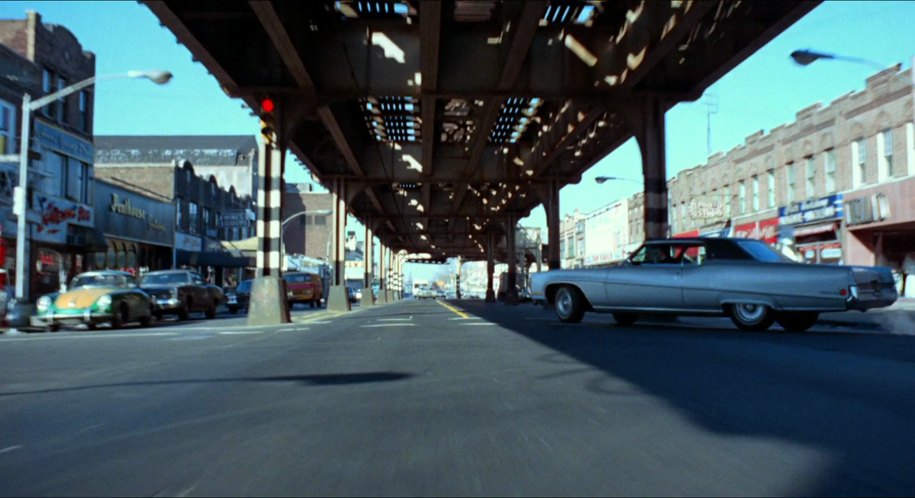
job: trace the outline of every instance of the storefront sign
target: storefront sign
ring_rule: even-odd
[[[118,194],[113,193],[111,196],[111,203],[109,208],[113,212],[124,215],[133,217],[142,220],[146,220],[146,211],[142,209],[132,206],[129,198],[121,200]]]
[[[69,156],[87,163],[94,163],[94,148],[92,143],[65,132],[59,129],[46,124],[39,120],[35,120],[34,135],[37,142],[44,146],[51,148],[64,153]]]
[[[199,252],[202,247],[202,238],[178,232],[175,235],[175,248],[181,250],[189,252]]]
[[[842,204],[843,198],[842,194],[835,194],[830,196],[814,199],[793,204],[779,208],[779,224],[784,225],[794,225],[832,219],[841,218],[843,213]]]
[[[249,222],[247,212],[243,211],[228,211],[221,214],[219,220],[219,226],[223,228],[240,228],[247,227]]]
[[[65,238],[67,231],[67,225],[71,224],[89,227],[93,227],[93,212],[90,207],[70,201],[37,193],[35,197],[37,211],[39,215],[39,222],[35,229],[38,239],[50,242],[62,242]]]
[[[687,209],[689,217],[693,219],[700,220],[722,218],[726,215],[724,205],[719,199],[700,199],[692,199],[689,203]]]

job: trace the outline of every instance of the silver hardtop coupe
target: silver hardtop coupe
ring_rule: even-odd
[[[860,310],[891,306],[898,297],[890,268],[797,263],[788,260],[760,240],[729,238],[686,238],[654,240],[644,243],[624,261],[611,267],[598,269],[558,270],[532,274],[531,290],[533,300],[553,305],[561,322],[578,323],[586,311],[612,313],[619,324],[626,325],[633,323],[639,314],[726,315],[742,330],[765,331],[775,320],[786,330],[803,331],[813,326],[821,312]]]

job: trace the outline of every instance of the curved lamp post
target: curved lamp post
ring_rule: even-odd
[[[33,101],[28,93],[24,94],[21,109],[22,113],[21,118],[19,184],[14,194],[14,210],[17,217],[16,280],[16,301],[20,307],[25,300],[25,292],[26,270],[29,265],[25,261],[25,243],[28,236],[27,219],[28,156],[30,139],[31,113],[49,104],[102,80],[126,78],[146,78],[159,85],[164,84],[171,80],[172,73],[162,70],[137,71],[133,70],[124,73],[101,75],[94,76],[42,97]]]
[[[636,183],[641,185],[643,182],[638,180],[627,178],[611,176],[599,176],[595,178],[596,183],[601,184],[607,181],[627,181]]]
[[[280,242],[281,250],[281,261],[285,256],[285,247],[283,239],[284,237],[285,231],[289,222],[296,218],[307,215],[328,215],[333,212],[327,208],[322,210],[311,210],[313,211],[304,210],[291,215],[281,222],[281,228]],[[307,251],[307,245],[306,247],[306,253]]]
[[[820,52],[809,50],[795,50],[790,55],[793,60],[799,65],[806,66],[817,60],[824,59],[840,60],[862,64],[881,70],[885,69],[885,66],[875,61],[862,58]]]

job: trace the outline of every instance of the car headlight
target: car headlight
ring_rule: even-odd
[[[40,313],[45,313],[50,307],[52,303],[51,299],[47,296],[42,296],[37,300],[36,305],[37,311]]]
[[[96,302],[97,306],[102,307],[102,308],[110,306],[112,302],[112,300],[111,296],[106,294],[106,295],[101,296]]]

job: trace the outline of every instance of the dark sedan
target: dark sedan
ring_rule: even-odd
[[[230,313],[233,314],[237,313],[241,309],[247,311],[249,306],[251,290],[252,280],[244,280],[234,289],[226,292],[226,305]]]
[[[166,314],[175,314],[182,320],[186,320],[190,312],[204,312],[207,318],[212,318],[216,316],[217,307],[225,301],[225,297],[220,287],[206,283],[200,275],[192,270],[179,269],[148,272],[143,276],[140,282],[141,287],[151,298],[155,299],[157,319]]]

